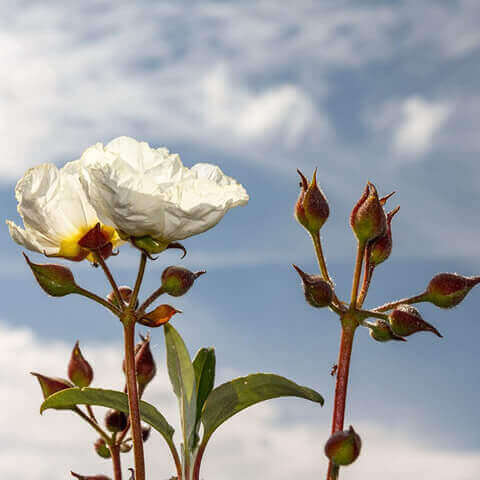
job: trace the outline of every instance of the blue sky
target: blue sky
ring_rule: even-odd
[[[217,164],[246,187],[252,199],[246,207],[233,210],[213,230],[184,242],[190,253],[183,261],[170,252],[149,266],[144,293],[157,287],[163,266],[177,264],[208,270],[188,296],[175,302],[185,313],[174,320],[192,352],[204,345],[215,345],[222,378],[255,371],[276,371],[319,390],[327,399],[323,411],[298,401],[278,401],[275,406],[257,409],[219,432],[219,442],[212,445],[209,479],[218,479],[260,471],[265,479],[322,473],[325,465],[316,463],[329,427],[334,383],[328,373],[337,356],[339,330],[335,315],[306,306],[292,262],[312,272],[316,268],[310,241],[291,215],[298,192],[297,167],[309,175],[318,166],[318,179],[329,200],[332,214],[323,231],[326,255],[339,292],[344,298],[349,292],[355,246],[347,217],[368,179],[383,193],[398,191],[389,204],[402,207],[393,223],[394,249],[391,260],[379,268],[367,303],[373,305],[419,292],[436,272],[453,271],[468,275],[480,272],[478,207],[480,170],[477,119],[480,108],[478,78],[480,43],[480,7],[474,0],[434,2],[328,1],[297,1],[294,7],[278,2],[150,2],[94,1],[4,4],[0,38],[5,75],[0,80],[0,210],[2,217],[18,220],[12,188],[28,167],[44,162],[63,163],[77,158],[89,145],[125,134],[178,152],[186,166],[205,161]],[[422,304],[421,311],[446,337],[418,334],[404,344],[376,344],[361,330],[355,345],[347,422],[357,426],[365,442],[362,460],[344,472],[347,479],[361,474],[396,479],[411,474],[426,478],[452,478],[447,465],[464,464],[461,480],[476,479],[480,468],[478,341],[480,330],[476,313],[480,294],[475,290],[456,310],[445,312]],[[102,354],[112,355],[120,340],[120,330],[112,318],[80,298],[50,299],[35,285],[21,257],[21,249],[10,240],[6,227],[0,237],[1,319],[5,343],[22,337],[21,345],[39,354],[20,361],[25,371],[55,366],[53,351],[63,354],[78,337],[95,351],[101,364]],[[232,452],[246,437],[241,421],[248,423],[268,458],[282,458],[278,445],[288,436],[292,451],[304,452],[278,472],[245,446],[245,458],[238,466]],[[29,441],[26,454],[0,452],[0,471],[14,478],[47,479],[45,451],[42,470],[1,470],[15,459],[30,459],[21,464],[38,465],[39,445]],[[137,260],[132,249],[126,248],[110,262],[122,285],[132,283]],[[82,265],[75,269],[79,282],[103,294],[108,292],[100,273]],[[29,399],[22,408],[34,417],[39,434],[52,428],[53,414],[37,419],[35,401]],[[12,357],[1,356],[0,389],[7,393]],[[55,459],[56,478],[62,478],[75,459],[66,456]],[[81,450],[83,464],[108,471],[89,449]],[[152,333],[160,365],[164,357],[162,332]],[[37,394],[27,376],[22,376],[17,388]],[[386,438],[397,447],[391,458],[381,447]],[[315,437],[315,450],[310,458],[302,447]]]

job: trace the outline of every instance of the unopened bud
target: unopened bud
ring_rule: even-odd
[[[169,322],[173,315],[182,312],[167,304],[163,304],[155,308],[153,311],[145,313],[143,317],[137,321],[138,323],[151,328],[155,328],[165,324]]]
[[[101,458],[105,458],[106,459],[111,457],[111,453],[103,438],[99,438],[94,444],[94,448],[96,452]]]
[[[425,296],[425,300],[430,302],[441,308],[451,308],[459,304],[474,286],[480,283],[480,277],[466,277],[452,273],[440,273],[433,277],[427,288]]]
[[[133,291],[130,287],[126,286],[119,286],[118,290],[122,299],[124,303],[124,306],[128,306],[131,299],[131,298]],[[107,300],[111,303],[116,307],[119,308],[119,305],[115,294],[112,290],[107,296]],[[137,299],[135,307],[135,310],[138,306],[138,299]]]
[[[377,238],[371,241],[368,248],[369,259],[370,265],[376,266],[388,259],[391,253],[392,249],[392,244],[391,221],[395,214],[399,211],[400,207],[398,207],[393,210],[387,214],[387,225],[385,233]]]
[[[297,171],[301,178],[300,186],[301,190],[295,206],[294,215],[298,222],[307,229],[311,234],[317,234],[329,216],[329,206],[325,196],[317,184],[316,177],[316,169],[314,172],[311,182],[309,186],[305,176],[298,169]]]
[[[390,325],[394,333],[401,336],[408,336],[421,331],[429,331],[441,338],[443,337],[435,327],[424,321],[417,309],[410,305],[404,304],[398,306],[390,313],[389,318]]]
[[[143,343],[138,351],[135,356],[135,365],[137,376],[137,380],[139,388],[139,396],[141,396],[144,391],[146,387],[151,381],[154,377],[156,373],[156,365],[151,352],[150,345],[150,337],[148,336],[143,339]]]
[[[111,480],[110,477],[104,476],[106,475],[101,475],[87,476],[81,475],[72,471],[71,474],[71,475],[79,480]]]
[[[68,367],[68,375],[70,380],[77,386],[81,388],[88,387],[91,383],[93,379],[93,370],[91,366],[88,361],[84,358],[81,351],[79,347],[79,342],[77,341],[73,349]]]
[[[62,378],[54,377],[48,377],[35,372],[31,372],[32,375],[36,377],[41,387],[44,398],[45,399],[57,392],[66,389],[75,387],[74,385],[67,380]]]
[[[41,288],[49,295],[59,297],[78,292],[78,287],[75,282],[72,272],[67,268],[61,265],[51,264],[33,264],[25,254],[23,254],[34,275]]]
[[[126,428],[128,423],[127,416],[125,413],[120,411],[111,409],[106,413],[105,418],[105,425],[108,430],[113,433],[122,431]]]
[[[370,330],[370,336],[375,340],[381,342],[385,342],[393,340],[400,341],[406,341],[406,339],[400,336],[395,334],[390,326],[386,321],[382,320],[377,320],[375,324],[368,323],[368,327]]]
[[[150,426],[146,427],[147,426],[142,426],[142,438],[143,442],[145,442],[149,439],[151,431],[151,427]]]
[[[354,430],[352,426],[348,429],[350,430],[337,432],[331,435],[325,446],[325,454],[336,466],[347,466],[354,462],[359,456],[361,448],[361,440],[358,434]]]
[[[194,273],[182,267],[176,266],[170,266],[163,271],[161,279],[162,281],[162,287],[164,292],[172,296],[176,297],[184,295],[192,286],[195,280],[200,276],[206,273],[205,271],[201,271]]]
[[[372,183],[368,182],[362,196],[351,212],[350,221],[351,226],[359,242],[365,243],[374,239],[385,233],[387,222],[385,213],[378,197],[377,191],[375,187]]]
[[[303,289],[304,289],[305,298],[310,305],[317,308],[327,307],[332,302],[333,296],[333,290],[330,284],[323,279],[320,275],[309,275],[304,272],[297,266],[293,264],[293,266],[300,276],[302,280]]]

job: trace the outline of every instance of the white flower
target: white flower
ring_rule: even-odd
[[[127,137],[118,137],[105,146],[99,143],[87,149],[81,157],[82,167],[81,180],[91,204],[95,206],[98,215],[102,222],[113,226],[121,236],[130,237],[150,236],[165,246],[172,242],[204,232],[217,224],[229,209],[247,203],[249,198],[245,189],[238,182],[224,174],[217,166],[201,163],[194,166],[190,169],[184,167],[178,155],[169,153],[165,148],[153,149],[146,143]]]
[[[15,242],[30,250],[43,253],[49,256],[56,256],[78,261],[89,256],[89,252],[81,247],[78,243],[84,235],[99,223],[95,210],[88,201],[79,181],[80,162],[78,160],[66,164],[60,171],[54,164],[43,164],[28,170],[22,179],[16,185],[15,193],[18,204],[17,209],[23,221],[24,229],[9,220],[7,222],[11,236]],[[101,233],[105,239],[115,245],[119,243],[119,238],[114,229],[103,225],[101,229]],[[94,260],[90,254],[89,260]]]

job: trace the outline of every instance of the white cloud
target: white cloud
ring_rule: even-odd
[[[48,411],[41,417],[38,413],[40,390],[35,380],[26,373],[31,369],[53,375],[64,374],[71,347],[61,342],[47,343],[38,339],[30,331],[0,324],[0,447],[0,475],[11,480],[45,480],[53,478],[66,478],[70,469],[91,474],[110,473],[109,461],[97,458],[91,446],[97,436],[68,412]],[[258,406],[242,413],[219,430],[207,449],[203,470],[204,478],[212,480],[255,478],[285,480],[323,475],[326,465],[321,446],[328,430],[328,407],[321,411],[315,405],[298,402],[296,406],[305,408],[304,412],[324,419],[322,423],[299,421],[283,422],[284,411],[280,400]],[[363,453],[356,464],[346,469],[342,475],[345,480],[357,478],[400,480],[407,478],[435,478],[439,480],[476,480],[480,466],[480,452],[441,451],[412,439],[410,435],[400,431],[389,431],[376,424],[361,424],[356,426],[363,438]],[[94,366],[97,377],[95,384],[118,389],[122,384],[120,345],[81,344],[84,353]],[[176,408],[162,360],[158,359],[159,372],[145,399],[157,405],[169,420],[176,417]],[[151,478],[167,478],[172,472],[172,465],[161,439],[154,433],[145,448]],[[131,464],[131,457],[126,456],[125,469]],[[154,350],[158,351],[157,342],[155,333]]]
[[[435,135],[446,122],[451,112],[451,107],[445,103],[441,103],[429,102],[418,96],[413,96],[404,100],[401,105],[401,119],[393,134],[393,147],[396,152],[400,154],[413,155],[421,155],[431,149]]]

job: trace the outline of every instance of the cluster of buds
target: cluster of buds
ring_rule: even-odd
[[[312,238],[321,274],[307,274],[297,266],[293,266],[301,278],[304,296],[308,304],[316,308],[328,307],[340,316],[342,328],[352,340],[357,327],[362,326],[368,328],[372,338],[378,342],[399,341],[406,342],[406,337],[419,332],[430,332],[441,338],[442,336],[436,328],[424,320],[418,310],[412,304],[423,302],[429,302],[441,308],[452,308],[459,304],[473,287],[480,282],[480,277],[466,277],[451,273],[442,273],[435,276],[429,283],[425,291],[412,297],[386,304],[371,310],[362,309],[367,295],[375,268],[387,260],[390,256],[393,244],[391,224],[400,207],[387,212],[384,207],[387,201],[395,192],[380,198],[375,186],[369,181],[360,198],[353,208],[350,217],[350,225],[357,240],[357,257],[353,277],[351,299],[349,304],[340,300],[335,293],[334,285],[329,275],[321,244],[320,231],[329,217],[329,207],[325,196],[318,186],[315,169],[311,183],[300,171],[300,193],[294,209],[294,217],[308,232]],[[333,433],[325,447],[325,453],[335,468],[351,464],[359,455],[361,443],[359,437],[351,427],[346,431],[339,430]],[[337,378],[337,390],[343,390],[341,401],[345,403],[346,381],[344,376],[342,379]],[[343,409],[340,418],[334,418],[334,425],[343,425]],[[343,375],[348,374],[348,365],[342,370],[339,365],[338,370]],[[344,356],[339,355],[339,363],[343,361]],[[366,321],[371,317],[375,321]],[[359,283],[363,274],[363,282]]]

